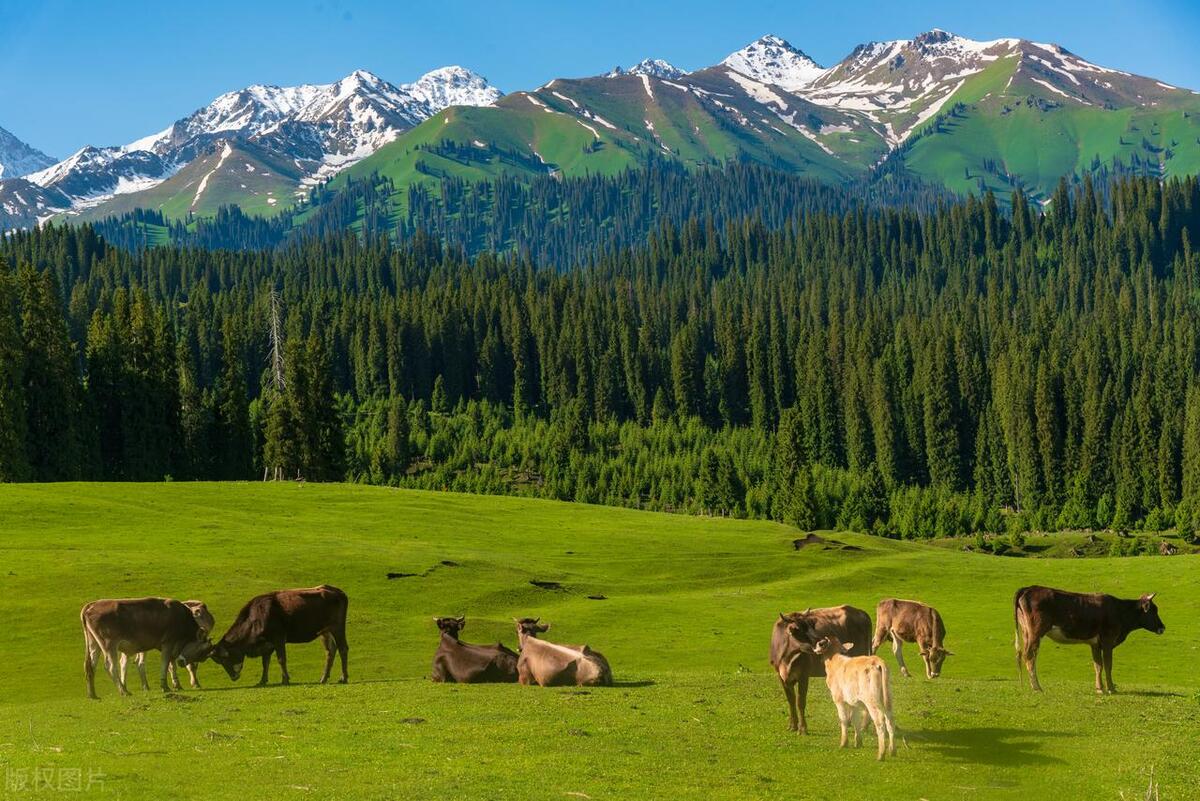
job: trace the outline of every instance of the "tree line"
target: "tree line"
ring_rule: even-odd
[[[563,271],[514,253],[470,255],[418,230],[399,244],[387,236],[332,235],[258,253],[161,247],[132,253],[109,245],[90,228],[49,227],[4,238],[0,292],[0,476],[7,480],[252,478],[270,475],[529,494],[599,502],[786,519],[807,527],[837,524],[905,537],[1003,530],[1119,527],[1194,529],[1200,507],[1200,383],[1197,378],[1200,260],[1191,242],[1200,225],[1200,183],[1134,178],[1106,188],[1061,186],[1044,214],[1017,192],[1005,212],[991,195],[922,212],[897,208],[802,211],[778,228],[755,218],[663,224],[638,245],[598,250],[585,267]],[[273,312],[280,313],[280,380],[276,379],[269,332]]]

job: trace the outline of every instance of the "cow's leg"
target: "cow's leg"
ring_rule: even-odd
[[[135,660],[136,666],[138,670],[141,683],[143,690],[149,691],[150,687],[149,687],[145,665],[145,652],[140,652],[136,655]]]
[[[794,686],[785,678],[781,676],[780,679],[785,696],[785,701],[788,713],[788,729],[791,731],[798,731],[798,724],[795,691]]]
[[[893,630],[891,634],[894,654],[902,674],[907,678],[910,674],[904,661],[902,650],[903,642],[899,635]]]
[[[806,713],[806,705],[810,678],[806,669],[802,674],[796,686],[796,706],[799,716],[799,733],[807,735],[808,731]]]
[[[95,667],[98,650],[93,644],[91,637],[85,629],[85,679],[87,688],[88,698],[98,700],[95,690]]]
[[[327,683],[333,664],[336,645],[333,635],[328,632],[322,633],[322,640],[326,653],[326,657],[324,669],[320,682],[322,684]]]
[[[160,673],[160,684],[162,692],[168,692],[172,689],[168,682],[168,677],[172,675],[172,666],[179,650],[178,646],[164,643],[161,650],[162,662]],[[175,687],[178,689],[178,683],[176,679]]]
[[[281,684],[286,685],[290,684],[290,677],[287,668],[287,664],[286,647],[284,643],[279,643],[276,647],[275,651],[282,674]]]
[[[1113,683],[1112,674],[1113,646],[1105,646],[1103,649],[1103,655],[1106,678],[1107,688],[1109,693],[1116,693],[1117,689]]]
[[[270,657],[271,659],[271,652],[269,651],[262,656],[262,676],[257,686],[263,686],[267,684],[268,680]]]
[[[848,745],[848,726],[851,722],[852,717],[854,713],[848,704],[838,702],[837,707],[840,729],[840,733],[839,748],[846,748]]]
[[[1103,693],[1102,676],[1103,662],[1101,646],[1093,644],[1091,647],[1094,671],[1095,687],[1095,691],[1098,695]]]
[[[121,676],[122,682],[126,681],[128,659],[127,655],[122,652],[118,657],[119,665],[119,669]]]
[[[106,667],[121,695],[130,695],[130,694],[125,684],[124,677],[121,667],[121,655],[114,642],[107,646],[105,653],[105,659]]]
[[[1037,659],[1040,642],[1040,637],[1031,637],[1025,641],[1022,655],[1024,664],[1030,680],[1032,689],[1040,692],[1042,689],[1039,682],[1037,672]]]
[[[339,632],[335,632],[334,636],[338,649],[341,667],[341,676],[339,683],[344,684],[348,683],[348,654],[349,648],[344,629]]]
[[[887,749],[887,739],[882,710],[876,705],[872,705],[868,708],[868,712],[874,725],[878,743],[877,750],[877,760],[883,760]]]
[[[200,689],[201,686],[199,682],[196,670],[196,666],[194,663],[188,662],[185,667],[189,675],[189,682],[192,689]]]
[[[182,689],[178,675],[178,668],[176,663],[177,659],[172,659],[169,665],[169,672],[172,686],[174,690],[179,691]]]
[[[865,729],[867,714],[865,709],[860,707],[853,710],[851,718],[854,734],[854,748],[862,748],[862,731]]]

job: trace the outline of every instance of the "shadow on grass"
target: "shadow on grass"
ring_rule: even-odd
[[[995,727],[903,732],[912,747],[931,750],[950,762],[1001,766],[1008,765],[1014,766],[1062,764],[1064,760],[1043,751],[1049,739],[1076,736],[1066,732],[1030,730]]]
[[[656,686],[656,682],[652,680],[637,680],[635,681],[614,681],[611,687],[618,688],[641,688],[645,687]]]

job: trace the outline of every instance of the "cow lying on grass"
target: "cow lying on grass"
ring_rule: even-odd
[[[903,659],[902,646],[903,642],[915,642],[925,665],[925,672],[928,679],[939,677],[944,658],[953,654],[944,648],[945,628],[940,614],[932,607],[916,601],[892,599],[885,599],[876,606],[876,630],[869,652],[876,653],[886,637],[891,639],[894,653],[902,674],[907,678],[910,674]]]
[[[335,649],[340,656],[342,670],[340,683],[347,683],[348,644],[346,638],[347,595],[335,586],[323,585],[313,588],[276,591],[255,597],[244,606],[229,629],[211,650],[211,658],[225,669],[232,680],[237,681],[240,677],[244,660],[248,655],[262,658],[262,675],[258,685],[267,684],[271,653],[276,654],[282,673],[282,685],[290,683],[286,657],[286,643],[309,643],[320,636],[326,649],[325,669],[319,682],[326,683],[333,665]]]
[[[789,718],[789,729],[807,735],[806,704],[809,678],[824,676],[824,662],[814,655],[812,646],[820,637],[833,634],[846,642],[855,642],[855,653],[867,654],[871,631],[870,616],[865,612],[849,605],[829,608],[809,609],[803,612],[781,613],[774,625],[771,642],[770,661],[783,687]]]
[[[517,664],[518,680],[522,685],[536,684],[540,686],[612,686],[611,669],[605,657],[588,646],[561,645],[540,640],[536,636],[549,630],[550,624],[540,624],[540,618],[524,618],[515,621],[520,647],[520,653]]]
[[[173,665],[177,658],[190,665],[202,661],[209,647],[208,632],[201,624],[200,619],[212,620],[207,608],[198,601],[193,609],[178,600],[154,597],[134,599],[104,599],[85,604],[80,613],[85,642],[85,675],[88,697],[95,700],[95,666],[99,656],[103,655],[105,666],[121,695],[130,695],[125,682],[125,668],[127,657],[158,649],[162,653],[161,687],[164,692],[169,691],[168,674],[172,677],[175,689],[181,689]],[[143,658],[138,662],[143,684],[147,688]]]
[[[455,617],[437,617],[435,621],[441,633],[439,645],[433,659],[431,678],[434,682],[463,683],[515,682],[518,678],[518,655],[498,642],[494,645],[475,645],[462,642],[458,637],[466,624],[465,616]]]
[[[1117,692],[1112,677],[1112,652],[1133,630],[1144,629],[1160,635],[1166,630],[1150,593],[1135,600],[1119,599],[1107,594],[1082,594],[1039,586],[1030,586],[1019,589],[1014,597],[1015,645],[1019,672],[1023,663],[1033,689],[1040,692],[1036,663],[1041,639],[1046,636],[1061,644],[1089,644],[1092,651],[1096,693],[1104,693],[1100,672],[1104,669],[1108,693]]]
[[[840,748],[848,745],[848,723],[853,726],[855,747],[861,747],[861,732],[865,725],[865,717],[869,715],[874,725],[878,741],[877,759],[883,760],[886,752],[895,756],[895,729],[892,717],[889,673],[886,664],[877,656],[847,656],[855,647],[855,643],[842,643],[835,635],[821,638],[813,647],[814,652],[824,660],[826,682],[838,712],[840,727]]]

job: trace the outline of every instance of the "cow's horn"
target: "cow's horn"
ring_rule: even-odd
[[[1152,601],[1155,597],[1157,594],[1157,592],[1154,592],[1147,595],[1147,599],[1148,601]]]

